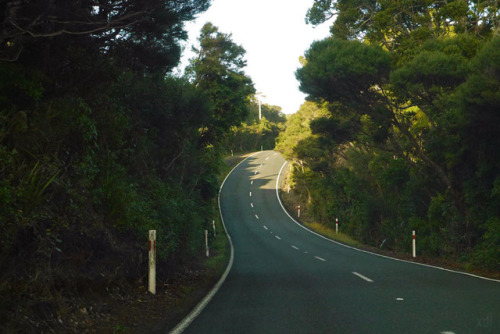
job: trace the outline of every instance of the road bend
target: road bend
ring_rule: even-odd
[[[284,159],[278,152],[262,151],[246,159],[228,177],[221,191],[221,212],[234,247],[234,262],[225,282],[210,302],[185,330],[185,333],[413,333],[500,333],[500,282],[383,257],[343,246],[316,235],[297,224],[285,213],[278,199],[276,190],[280,171],[287,167]]]

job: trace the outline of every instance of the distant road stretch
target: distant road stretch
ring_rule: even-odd
[[[234,247],[234,262],[225,282],[209,303],[183,332],[188,333],[425,333],[500,333],[500,283],[452,272],[390,259],[342,246],[313,234],[297,224],[284,212],[277,196],[277,182],[280,171],[288,167],[281,154],[271,151],[262,151],[248,158],[232,171],[224,183],[220,196],[221,213]]]

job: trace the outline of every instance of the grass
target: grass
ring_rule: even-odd
[[[209,244],[209,256],[204,262],[205,266],[211,271],[220,274],[224,271],[229,258],[228,254],[229,248],[229,244],[223,227],[219,217],[216,221],[216,235]]]
[[[224,271],[229,260],[229,242],[224,228],[221,219],[219,210],[217,210],[218,214],[214,219],[216,227],[216,236],[213,236],[209,242],[209,257],[203,261],[204,264],[209,271],[213,273],[214,277],[220,277]],[[233,168],[244,159],[249,156],[252,152],[236,154],[229,156],[224,157],[225,165],[219,179],[221,183]],[[211,229],[209,233],[214,232]]]
[[[328,238],[342,243],[354,247],[361,247],[362,245],[361,243],[352,238],[348,235],[341,232],[337,233],[334,229],[322,224],[315,222],[303,222],[304,226],[305,226],[314,231]]]

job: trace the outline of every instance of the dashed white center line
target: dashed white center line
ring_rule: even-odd
[[[265,230],[269,230],[268,229],[264,224],[263,227]]]
[[[250,198],[252,196],[252,192],[250,192],[249,194]]]
[[[250,203],[251,207],[253,208],[254,207],[253,203]]]
[[[326,262],[326,260],[320,257],[316,256],[313,257],[321,261]]]
[[[275,238],[279,240],[281,240],[281,238],[279,236],[275,235]]]
[[[251,184],[252,186],[254,181],[252,179]]]
[[[259,219],[258,215],[255,214],[256,219]]]
[[[373,280],[371,280],[371,279],[356,272],[351,272],[355,275],[368,282],[373,282]]]
[[[452,331],[441,331],[441,334],[456,334]]]
[[[292,248],[298,250],[299,250],[299,248],[293,245],[291,245]]]

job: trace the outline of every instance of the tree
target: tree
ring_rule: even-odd
[[[183,22],[192,20],[196,14],[206,10],[211,0],[194,1],[190,0],[172,1],[164,0],[130,1],[90,0],[80,1],[69,0],[61,3],[52,1],[50,2],[39,0],[27,2],[11,0],[6,0],[0,6],[1,19],[0,32],[0,59],[4,60],[15,61],[34,38],[46,41],[55,37],[66,36],[90,36],[95,40],[100,40],[102,50],[109,50],[113,44],[127,45],[136,57],[136,61],[145,60],[139,57],[139,53],[143,55],[149,51],[156,54],[149,57],[150,66],[161,60],[171,66],[177,62],[180,54],[180,49],[176,42],[187,38],[186,33],[183,29]]]
[[[200,46],[192,50],[198,55],[191,59],[186,71],[195,86],[205,92],[211,100],[213,109],[210,122],[206,124],[203,130],[207,142],[215,142],[233,126],[238,125],[246,118],[251,96],[255,91],[251,78],[244,74],[243,69],[246,65],[244,48],[234,43],[231,39],[231,35],[219,32],[217,27],[207,22],[203,27],[199,38]]]
[[[381,0],[315,0],[312,7],[307,11],[306,22],[316,25],[324,22],[336,15],[336,19],[331,29],[335,37],[352,40],[357,39],[363,39],[372,44],[381,44],[390,51],[397,51],[401,56],[417,51],[419,46],[428,39],[453,33],[467,33],[471,32],[479,36],[487,36],[497,29],[500,20],[499,5],[497,1],[467,1],[457,0],[449,1],[415,0],[403,1]]]
[[[367,241],[391,235],[393,246],[397,247],[404,222],[422,231],[422,241],[432,255],[449,254],[466,257],[472,262],[498,268],[499,260],[497,231],[500,212],[492,202],[498,192],[498,156],[493,148],[498,142],[497,131],[492,129],[498,122],[498,79],[498,43],[499,7],[496,1],[342,1],[316,0],[308,14],[309,23],[319,24],[336,14],[337,18],[332,28],[333,38],[313,43],[296,75],[309,99],[321,103],[328,102],[332,117],[311,121],[312,136],[291,152],[295,158],[302,156],[311,168],[307,176],[309,193],[315,194],[314,186],[321,190],[321,174],[334,177],[347,200],[340,205],[364,233],[359,234]],[[328,154],[341,153],[333,158],[315,156],[314,146]],[[356,206],[363,215],[349,214],[346,206]],[[361,185],[370,191],[360,194],[351,191]],[[338,149],[320,146],[328,142],[327,136]]]

